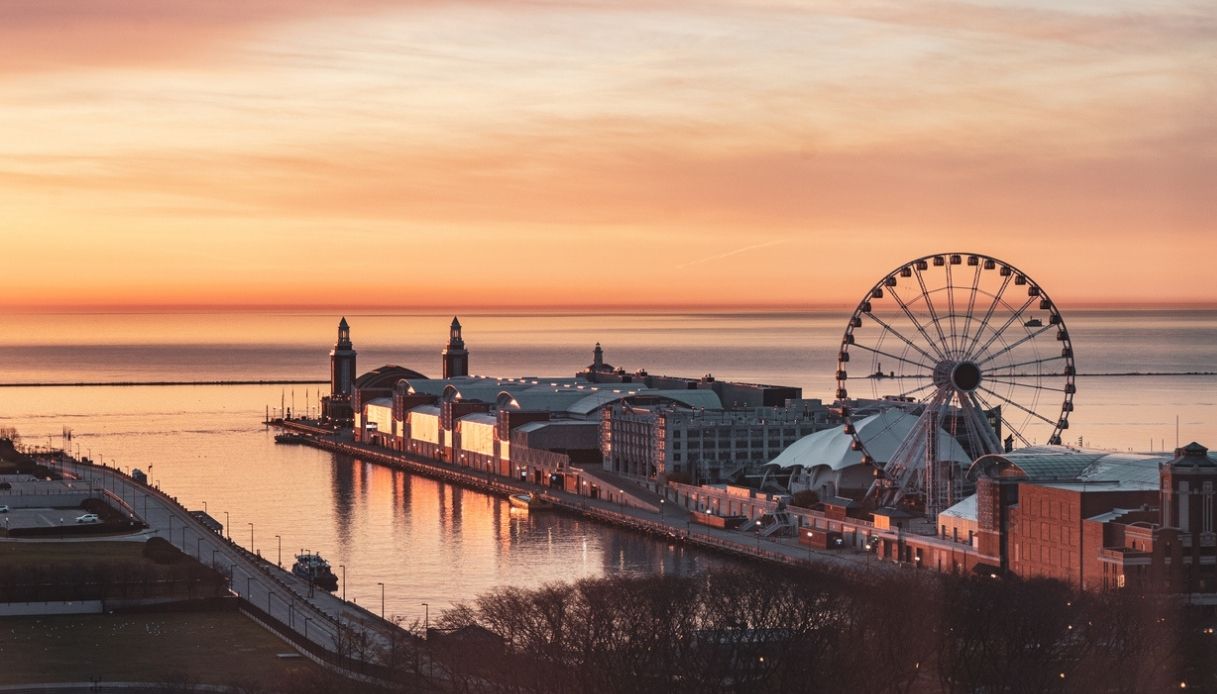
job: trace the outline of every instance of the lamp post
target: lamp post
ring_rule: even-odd
[[[660,518],[663,518],[664,513],[664,509],[665,499],[661,499],[659,500],[660,510]]]
[[[231,541],[230,522],[229,512],[224,510],[225,520],[225,530],[226,538]]]
[[[342,583],[342,598],[345,603],[346,600],[346,568],[344,564],[340,564],[341,577]]]
[[[204,507],[204,512],[207,513],[208,511],[208,502],[205,500],[203,500],[202,503]]]
[[[619,494],[618,501],[619,499],[619,504],[622,510],[624,509],[624,490],[619,488]]]
[[[382,582],[377,582],[381,590],[381,611],[382,621],[385,617],[385,584]]]
[[[811,541],[813,536],[813,532],[809,529],[806,534],[808,543],[808,562],[810,563],[812,559],[812,551],[811,553],[812,546]]]
[[[248,522],[250,530],[250,551],[253,552],[254,550],[254,522]]]
[[[275,535],[276,539],[277,539],[278,555],[277,563],[280,568],[282,567],[282,539],[280,535]]]
[[[760,533],[762,522],[759,518],[755,523],[756,527],[756,540],[758,553],[760,548],[760,540],[761,538]]]
[[[429,603],[424,602],[422,605],[425,611],[424,616],[424,635],[426,636],[429,631]]]

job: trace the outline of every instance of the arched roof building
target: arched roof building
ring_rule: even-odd
[[[873,474],[869,466],[862,464],[862,453],[852,448],[853,437],[845,433],[843,425],[810,434],[795,442],[768,464],[777,470],[790,471],[790,491],[812,490],[822,495],[842,495],[869,487]],[[867,450],[880,462],[888,460],[916,426],[919,417],[896,408],[890,408],[854,423],[859,435],[866,443]],[[939,459],[954,461],[966,466],[971,460],[957,440],[941,428],[938,433]]]

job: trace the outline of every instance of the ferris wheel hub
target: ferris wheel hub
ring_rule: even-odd
[[[980,367],[975,362],[968,360],[959,361],[951,360],[941,360],[934,366],[933,380],[935,385],[940,389],[949,388],[961,393],[970,393],[976,391],[982,382],[982,375]]]

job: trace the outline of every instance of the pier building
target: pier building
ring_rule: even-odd
[[[804,436],[830,427],[834,416],[819,400],[791,399],[782,406],[755,406],[744,409],[696,408],[673,402],[642,403],[639,397],[616,402],[603,410],[600,447],[606,469],[626,476],[651,480],[678,480],[696,483],[717,483],[759,469]]]
[[[662,483],[668,477],[716,481],[738,475],[767,461],[803,435],[828,426],[833,417],[819,400],[802,401],[800,388],[717,380],[710,374],[697,378],[649,374],[644,370],[629,372],[606,363],[603,346],[594,345],[592,364],[568,377],[494,377],[468,374],[469,356],[458,317],[453,318],[442,354],[442,378],[430,378],[400,365],[386,365],[363,374],[349,383],[335,381],[325,412],[340,423],[343,405],[349,406],[354,440],[493,473],[563,484],[573,465],[592,477],[599,471]],[[339,374],[355,359],[345,318],[340,325],[340,340],[331,355],[331,372]]]
[[[1217,462],[1204,446],[1193,442],[1169,455],[1126,454],[1051,446],[1030,447],[1013,453],[984,455],[973,463],[968,474],[975,479],[976,493],[938,514],[936,529],[910,528],[878,535],[876,553],[882,558],[945,571],[976,570],[1017,576],[1054,578],[1088,590],[1132,589],[1192,595],[1192,601],[1217,605],[1217,513],[1214,509],[1214,490],[1217,486]]]

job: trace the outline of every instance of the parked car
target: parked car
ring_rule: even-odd
[[[0,505],[0,513],[8,513],[10,509],[8,505]]]
[[[100,518],[97,514],[90,513],[79,516],[75,519],[77,523],[93,523],[100,522]]]

